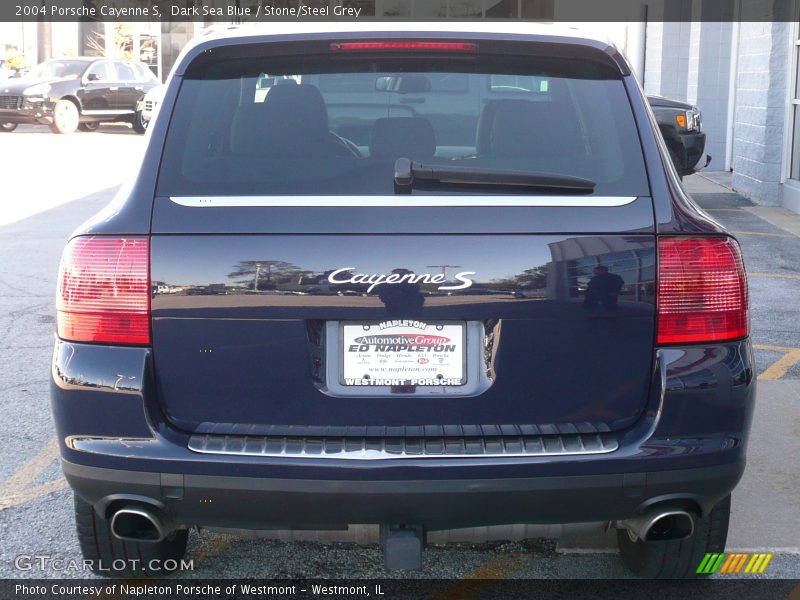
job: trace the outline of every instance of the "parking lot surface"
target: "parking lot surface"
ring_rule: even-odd
[[[60,252],[71,231],[108,202],[129,169],[135,166],[145,141],[124,126],[102,126],[98,132],[55,137],[46,128],[25,126],[10,134],[0,134],[0,156],[4,156],[4,193],[0,203],[0,362],[3,366],[0,413],[4,425],[0,443],[0,577],[87,577],[87,573],[19,568],[18,556],[45,555],[80,560],[72,518],[71,495],[60,472],[48,397],[49,370],[54,330],[54,291]],[[696,174],[685,182],[697,202],[740,238],[751,283],[753,339],[759,376],[758,400],[746,474],[734,493],[729,549],[774,551],[775,557],[763,577],[800,578],[800,460],[800,305],[796,302],[800,283],[800,217],[781,209],[758,207],[713,180]],[[424,570],[403,577],[582,578],[623,578],[628,576],[618,559],[613,534],[605,534],[599,526],[561,527],[515,527],[436,533],[424,555]],[[179,577],[287,577],[326,578],[399,576],[384,571],[375,528],[357,527],[346,533],[272,533],[273,539],[253,539],[205,531],[190,535],[190,554],[196,569]]]

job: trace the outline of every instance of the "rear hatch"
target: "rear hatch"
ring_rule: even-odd
[[[621,430],[636,422],[647,401],[653,361],[655,240],[652,205],[637,131],[620,71],[605,52],[563,44],[450,40],[451,48],[412,44],[376,45],[327,42],[257,44],[203,55],[187,68],[169,126],[153,213],[151,255],[153,349],[159,403],[172,425],[192,433],[362,435],[393,431],[441,434],[467,431],[565,433]]]

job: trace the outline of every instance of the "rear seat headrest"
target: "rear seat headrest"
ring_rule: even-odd
[[[582,151],[585,145],[573,103],[567,100],[557,102],[554,96],[552,99],[534,101],[517,99],[506,99],[489,101],[480,115],[476,144],[476,151],[479,156],[491,155],[497,157],[535,157],[546,158],[574,156]]]
[[[391,118],[379,118],[374,122],[370,142],[370,155],[374,157],[391,158],[404,157],[414,159],[428,158],[433,157],[436,151],[436,143],[434,130],[429,121],[423,118],[415,117],[393,117]]]
[[[263,103],[243,104],[237,111],[232,124],[230,143],[232,153],[243,155],[292,156],[307,156],[332,153],[332,148],[327,109],[321,94],[315,86],[306,84],[294,85],[289,84],[271,87]]]
[[[280,85],[271,87],[265,99],[263,108],[279,118],[279,120],[286,119],[293,125],[301,125],[306,134],[315,134],[321,137],[329,133],[329,125],[327,109],[322,95],[317,87],[307,84],[299,84],[297,85]]]
[[[498,114],[512,114],[514,115],[532,111],[534,103],[528,100],[514,99],[500,99],[490,101],[486,104],[481,113],[479,119],[476,143],[476,151],[478,155],[488,154],[493,151],[493,142],[496,118]]]

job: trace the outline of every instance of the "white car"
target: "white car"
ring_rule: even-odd
[[[153,88],[149,90],[139,103],[137,110],[141,115],[141,122],[146,125],[152,120],[156,113],[165,91],[165,86],[161,85]]]

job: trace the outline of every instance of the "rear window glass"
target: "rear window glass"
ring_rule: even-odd
[[[639,139],[623,82],[586,60],[518,58],[465,60],[438,58],[380,59],[350,56],[347,61],[317,56],[300,58],[254,58],[220,61],[183,80],[167,135],[158,186],[159,195],[392,195],[395,160],[402,157],[423,163],[481,169],[511,170],[574,176],[596,181],[594,195],[648,195],[648,186]]]

